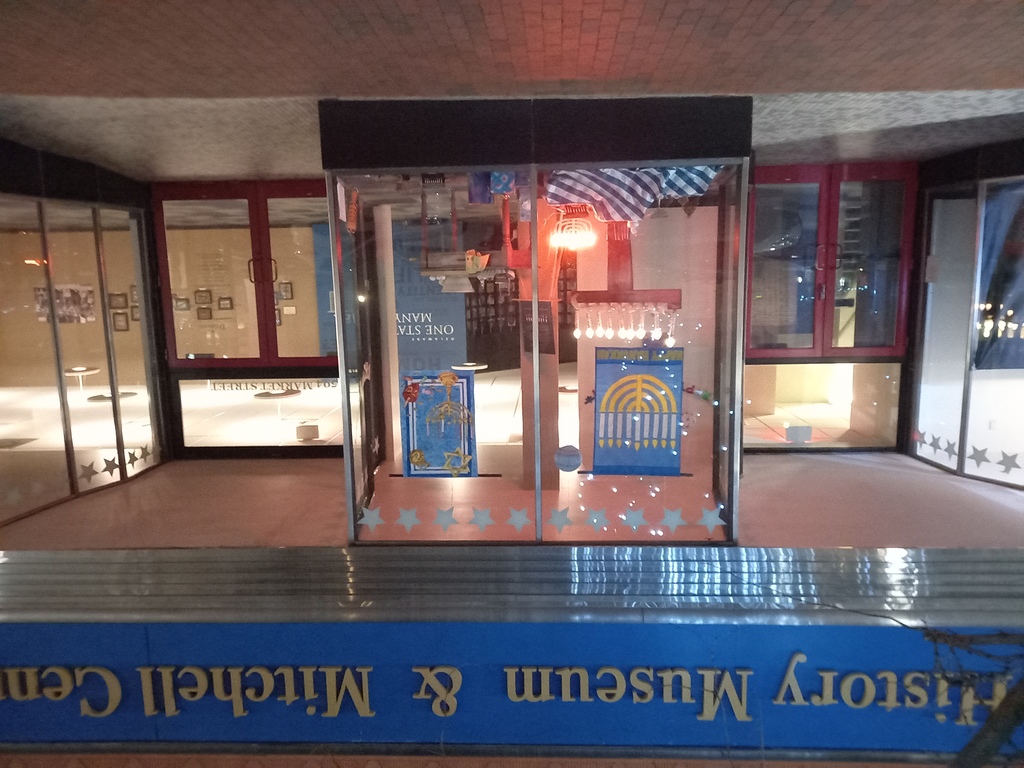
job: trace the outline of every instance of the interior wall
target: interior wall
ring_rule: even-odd
[[[277,301],[277,308],[281,313],[280,323],[277,327],[277,335],[279,355],[287,357],[317,357],[321,355],[321,348],[318,318],[319,312],[314,254],[313,230],[308,227],[283,227],[270,229],[271,253],[277,264],[278,287],[282,283],[290,283],[292,292],[291,300],[280,296]]]
[[[46,288],[44,267],[26,261],[42,261],[40,236],[38,232],[0,232],[0,253],[10,254],[10,266],[3,271],[3,300],[12,304],[12,311],[0,311],[0,386],[56,386],[53,354],[40,354],[40,350],[52,350],[53,344],[51,325],[35,311],[35,288]],[[75,354],[79,335],[70,330],[66,335],[71,354]]]
[[[259,356],[255,287],[249,278],[249,262],[252,257],[249,229],[169,229],[166,234],[171,291],[174,296],[188,301],[188,309],[181,306],[172,310],[178,359],[184,358],[189,354],[234,358]],[[212,291],[211,319],[199,319],[199,307],[195,301],[195,293],[198,289]],[[232,309],[220,309],[218,302],[222,298],[231,298]]]

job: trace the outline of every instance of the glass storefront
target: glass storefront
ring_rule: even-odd
[[[920,375],[918,381],[912,451],[918,457],[973,477],[1024,487],[1024,343],[1020,318],[1024,315],[1024,180],[1008,180],[932,191],[929,196],[929,235],[923,302]]]
[[[157,463],[159,454],[150,407],[150,356],[145,352],[144,312],[140,297],[140,229],[136,213],[87,205],[0,197],[0,267],[4,275],[0,294],[0,521],[10,519],[75,493],[114,483]]]
[[[640,542],[727,541],[732,509],[734,357],[738,312],[739,215],[744,195],[741,164],[685,164],[634,168],[553,168],[468,172],[332,175],[343,283],[346,287],[344,326],[347,409],[352,431],[349,471],[357,541],[447,540]]]

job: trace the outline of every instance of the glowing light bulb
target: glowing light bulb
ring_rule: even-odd
[[[575,339],[580,339],[582,336],[582,332],[579,326],[578,325],[574,328],[573,335]]]
[[[601,315],[599,311],[598,315],[598,319],[596,331],[598,339],[604,337],[604,328]]]
[[[670,333],[666,338],[664,343],[666,347],[673,348],[675,344],[675,340],[673,336],[670,331]]]
[[[618,338],[622,340],[626,339],[627,332],[623,324],[620,323],[617,333]]]

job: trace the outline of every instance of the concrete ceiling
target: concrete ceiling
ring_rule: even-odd
[[[316,101],[320,97],[359,98],[685,95],[715,93],[755,96],[754,142],[760,163],[825,162],[871,159],[920,159],[974,145],[1024,136],[1024,4],[1018,0],[389,0],[306,0],[286,3],[273,0],[121,0],[117,3],[36,0],[0,3],[0,136],[88,160],[140,179],[274,178],[320,175]]]

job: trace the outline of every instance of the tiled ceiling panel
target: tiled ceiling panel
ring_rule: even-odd
[[[483,96],[558,93],[607,94],[756,93],[1024,88],[1024,56],[1019,55],[1024,8],[1020,0],[433,0],[306,0],[299,2],[216,0],[120,0],[116,2],[3,2],[0,23],[4,31],[0,91],[11,94],[180,97],[381,96]]]
[[[310,177],[321,174],[316,106],[317,98],[487,97],[754,94],[754,143],[760,163],[777,163],[926,158],[969,146],[1024,136],[1024,3],[1020,0],[388,0],[304,0],[300,2],[217,0],[121,0],[115,3],[39,1],[0,4],[0,136],[95,163],[143,180]]]

